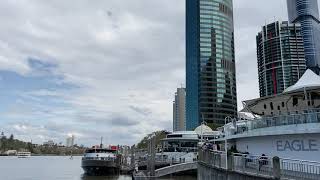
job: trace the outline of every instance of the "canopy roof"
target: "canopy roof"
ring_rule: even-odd
[[[204,124],[201,124],[201,125],[197,127],[194,131],[198,134],[200,135],[201,133],[205,134],[210,133],[214,132],[213,131],[210,127]]]
[[[284,90],[283,94],[284,93],[288,93],[291,92],[300,91],[306,89],[315,88],[320,87],[320,76],[319,76],[312,71],[313,70],[307,69],[306,71],[300,79],[293,85]]]

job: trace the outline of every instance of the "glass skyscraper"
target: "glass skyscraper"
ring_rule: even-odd
[[[276,22],[268,24],[262,27],[262,31],[258,33],[256,37],[257,45],[257,59],[258,65],[259,87],[260,97],[268,96],[277,94],[282,92],[290,86],[295,84],[300,78],[304,73],[306,69],[306,63],[304,51],[303,40],[301,33],[301,28],[300,24],[291,24],[285,21],[283,22],[276,21]]]
[[[307,68],[312,69],[315,73],[319,74],[320,56],[320,34],[319,13],[317,0],[287,0],[289,20],[292,24],[297,22],[301,23],[302,32],[304,44],[304,48],[306,60]]]
[[[236,82],[235,66],[234,43],[233,8],[233,0],[186,0],[186,126],[187,130],[193,130],[203,121],[213,126],[224,124],[224,121],[227,116],[235,117],[237,115]]]

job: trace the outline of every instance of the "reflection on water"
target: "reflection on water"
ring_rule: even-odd
[[[81,157],[75,157],[71,160],[69,157],[47,156],[42,157],[19,158],[15,157],[0,157],[0,180],[132,180],[131,176],[98,176],[100,177],[92,176],[87,176],[83,174],[83,170],[81,168]],[[161,178],[161,180],[196,180],[196,177],[181,176],[179,177],[169,177]]]
[[[83,175],[81,180],[130,180],[133,178],[130,176],[123,176],[125,175],[117,176],[89,176]]]

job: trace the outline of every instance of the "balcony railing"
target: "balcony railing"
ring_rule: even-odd
[[[258,119],[258,118],[252,121],[247,121],[247,123],[245,127],[238,127],[237,130],[237,134],[239,134],[252,130],[256,129],[272,127],[281,126],[291,125],[304,124],[316,123],[320,123],[320,112],[308,112],[310,113],[292,114],[288,115],[284,115],[268,117],[263,117]]]

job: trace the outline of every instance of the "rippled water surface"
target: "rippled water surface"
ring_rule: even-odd
[[[44,157],[34,157],[23,159],[15,157],[0,157],[0,180],[131,180],[131,176],[104,177],[92,177],[83,175],[83,171],[80,166],[81,164],[81,157],[75,157],[71,160],[67,157],[48,156]],[[194,180],[197,178],[193,177],[183,176],[185,177],[175,177],[161,178],[163,179],[186,180]]]

